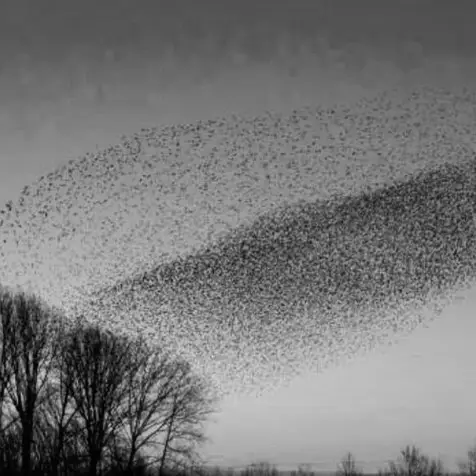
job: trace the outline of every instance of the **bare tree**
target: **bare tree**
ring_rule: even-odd
[[[398,464],[392,461],[389,462],[389,469],[384,471],[379,471],[379,476],[443,476],[445,473],[441,460],[431,460],[425,455],[421,454],[420,450],[413,445],[411,448],[408,444],[405,449],[401,450],[401,454],[399,459]]]
[[[136,453],[141,450],[162,445],[162,453],[158,459],[148,458],[150,462],[160,462],[160,467],[164,468],[172,459],[179,460],[175,456],[182,455],[189,463],[197,458],[191,449],[192,445],[205,440],[200,427],[206,416],[213,411],[212,406],[215,400],[207,390],[205,383],[191,373],[191,366],[183,360],[173,360],[166,355],[148,346],[142,337],[134,342],[134,351],[131,357],[131,366],[126,376],[127,380],[126,398],[120,415],[124,423],[122,441],[126,443],[129,453],[127,457],[122,453],[127,470],[131,471],[135,463]],[[174,444],[180,439],[182,444],[180,447]],[[159,442],[158,437],[163,437],[163,443]]]
[[[2,354],[0,358],[0,394],[9,399],[17,414],[9,423],[11,431],[2,430],[0,443],[5,442],[5,463],[12,469],[16,464],[14,456],[20,438],[22,469],[24,475],[31,475],[33,469],[55,475],[64,474],[70,466],[83,467],[86,461],[89,476],[96,476],[102,472],[108,456],[112,467],[120,467],[131,474],[140,464],[144,470],[154,462],[158,463],[159,473],[196,466],[199,459],[195,446],[206,441],[202,424],[213,411],[216,398],[212,394],[211,385],[193,374],[190,365],[182,360],[173,360],[146,345],[143,339],[133,340],[115,335],[89,324],[81,317],[67,330],[65,317],[36,298],[22,293],[13,294],[5,291],[0,296],[0,308],[2,320]],[[146,458],[143,452],[147,448],[162,449],[154,457]]]
[[[8,429],[3,431],[0,440],[0,474],[20,474],[21,470],[21,459],[19,456],[21,453],[21,429],[17,419],[16,424],[10,425]]]
[[[0,316],[1,320],[0,327],[1,332],[0,379],[0,434],[7,430],[9,425],[13,425],[18,418],[12,417],[11,411],[8,414],[9,423],[4,426],[6,413],[5,410],[9,402],[7,389],[10,387],[13,372],[12,367],[12,356],[10,351],[11,345],[10,339],[11,329],[14,324],[12,323],[14,311],[14,305],[12,293],[0,285]],[[11,410],[11,405],[9,409]]]
[[[67,370],[65,355],[62,351],[57,356],[54,369],[48,384],[48,389],[45,393],[45,398],[38,410],[38,419],[35,428],[38,433],[37,441],[41,443],[41,452],[44,457],[48,456],[49,465],[48,474],[54,476],[59,474],[61,465],[68,457],[68,444],[72,438],[78,443],[82,438],[82,429],[78,429],[77,410],[72,401],[73,381],[72,373]]]
[[[129,464],[129,457],[131,452],[130,447],[128,447],[116,439],[114,441],[108,449],[110,458],[108,467],[112,474],[119,474],[130,476],[134,476],[145,475],[150,466],[150,464],[140,450],[136,451],[133,464]]]
[[[71,381],[71,396],[84,429],[89,460],[89,476],[97,476],[101,464],[104,451],[122,424],[120,411],[126,392],[127,375],[130,368],[133,348],[131,342],[124,337],[116,336],[107,331],[102,331],[98,326],[84,325],[82,319],[78,318],[77,324],[71,332],[64,349],[66,362],[65,371],[70,373]]]
[[[313,472],[311,464],[307,463],[301,463],[303,464],[299,464],[297,472],[296,470],[292,470],[291,472],[291,476],[315,476],[314,470]]]
[[[175,468],[185,468],[191,465],[198,466],[201,461],[195,447],[206,442],[203,425],[214,411],[217,398],[207,381],[192,373],[191,365],[185,361],[174,361],[174,377],[172,381],[167,410],[162,414],[165,428],[161,454],[159,458],[159,476],[162,476],[163,468],[171,465]]]
[[[18,415],[21,427],[22,446],[21,450],[22,460],[22,471],[25,476],[30,476],[32,467],[31,454],[33,445],[35,413],[42,398],[54,357],[59,347],[56,333],[61,319],[56,309],[48,306],[41,300],[32,294],[19,290],[15,292],[2,287],[0,291],[0,301],[7,305],[2,307],[3,343],[3,352],[7,353],[10,360],[11,370],[10,381],[6,387],[2,386],[6,391],[12,404]]]
[[[167,379],[168,375],[168,360],[159,358],[158,354],[151,352],[142,338],[138,338],[132,343],[128,371],[123,376],[125,383],[125,392],[122,404],[118,410],[118,415],[123,423],[121,427],[123,431],[121,436],[117,431],[112,440],[112,445],[109,449],[116,465],[122,465],[125,471],[132,472],[136,457],[141,449],[148,446],[160,428],[153,428],[157,424],[155,416],[166,398],[169,391]]]
[[[476,476],[476,444],[468,450],[467,455],[468,456],[467,461],[458,463],[458,467],[461,476]]]
[[[11,472],[13,468],[17,463],[13,461],[13,455],[18,454],[17,442],[13,435],[8,431],[8,427],[5,423],[5,417],[4,413],[7,402],[7,389],[10,384],[12,372],[8,340],[13,305],[11,297],[5,293],[0,300],[0,326],[1,331],[0,380],[0,472]]]
[[[337,476],[357,476],[362,474],[364,472],[359,468],[357,467],[355,459],[352,453],[348,452],[338,465],[336,473]]]
[[[74,417],[69,423],[61,454],[61,468],[65,474],[85,474],[89,468],[89,455],[86,436],[83,423],[79,417]]]
[[[268,462],[263,461],[261,462],[257,462],[247,466],[247,467],[240,472],[240,476],[278,476],[278,471],[275,466],[271,466]]]

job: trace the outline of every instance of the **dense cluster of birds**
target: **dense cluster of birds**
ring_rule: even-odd
[[[224,393],[255,392],[281,384],[305,369],[318,371],[412,330],[433,312],[425,312],[458,284],[474,278],[476,267],[475,197],[476,151],[476,90],[443,90],[421,87],[409,92],[394,90],[336,109],[304,108],[285,115],[271,112],[254,118],[231,117],[143,130],[122,140],[120,144],[70,162],[25,187],[17,200],[8,202],[0,212],[0,283],[32,290],[70,317],[79,314],[116,332],[141,333],[163,349],[186,358]]]

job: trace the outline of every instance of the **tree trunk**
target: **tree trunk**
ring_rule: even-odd
[[[33,430],[31,422],[27,422],[24,426],[23,430],[22,439],[22,472],[23,476],[31,476],[31,443]]]
[[[171,429],[171,425],[173,424],[173,420],[169,425],[166,436],[165,438],[163,451],[160,464],[159,471],[159,476],[164,476],[165,464],[167,454],[170,443]]]
[[[101,456],[99,452],[93,451],[91,455],[91,457],[89,469],[89,476],[97,476],[98,472],[98,468]]]

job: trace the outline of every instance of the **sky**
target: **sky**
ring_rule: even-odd
[[[16,58],[0,70],[0,204],[15,196],[23,186],[68,160],[118,141],[122,134],[129,134],[145,127],[236,113],[258,113],[268,109],[283,110],[308,104],[327,106],[340,102],[352,101],[386,87],[397,85],[404,88],[435,82],[449,87],[469,78],[476,68],[453,55],[438,63],[415,67],[423,58],[421,50],[414,51],[398,64],[381,59],[371,62],[359,73],[332,66],[332,51],[315,67],[306,62],[305,54],[298,62],[284,58],[278,67],[255,63],[235,54],[232,65],[208,72],[191,61],[186,69],[170,55],[166,72],[150,62],[127,63],[120,46],[106,45],[100,59],[82,56],[80,41],[70,56],[83,61],[78,67],[63,50],[62,63],[31,46],[17,45],[15,51],[2,51],[2,55]],[[373,471],[387,460],[396,458],[403,445],[414,443],[430,456],[441,457],[448,469],[456,469],[456,459],[464,457],[469,446],[476,442],[476,374],[474,367],[476,352],[472,337],[476,334],[476,289],[464,290],[427,328],[420,328],[393,346],[384,348],[322,373],[301,376],[284,388],[257,399],[242,397],[223,401],[223,411],[208,430],[212,441],[204,450],[211,463],[238,466],[265,459],[284,469],[310,462],[317,469],[332,470],[346,451],[352,451],[365,469]],[[357,51],[353,50],[348,67],[356,67]],[[365,57],[365,50],[358,50],[361,58]],[[184,78],[187,71],[192,71],[190,78]]]
[[[299,463],[314,463],[317,469],[332,470],[347,451],[351,451],[362,466],[369,472],[385,465],[385,461],[396,459],[401,449],[414,443],[430,456],[441,458],[449,469],[456,469],[456,461],[465,457],[467,448],[475,442],[474,427],[476,420],[474,401],[476,378],[473,364],[476,353],[472,344],[475,329],[476,288],[459,292],[456,298],[428,328],[421,328],[392,346],[383,348],[317,375],[303,375],[283,389],[257,400],[249,398],[246,402],[231,400],[225,404],[226,416],[210,431],[215,443],[210,453],[233,461],[237,466],[250,461],[270,460],[284,468],[297,467]]]

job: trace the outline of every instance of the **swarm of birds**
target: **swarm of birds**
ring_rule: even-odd
[[[258,117],[232,117],[143,130],[106,149],[70,162],[25,187],[20,196],[0,210],[0,283],[32,290],[71,317],[79,314],[116,332],[139,333],[166,350],[186,358],[224,394],[261,391],[286,382],[306,368],[316,372],[397,338],[436,314],[444,296],[476,274],[475,190],[476,157],[475,90],[451,91],[422,87],[409,92],[394,90],[336,109],[304,108],[285,115],[271,112]]]

